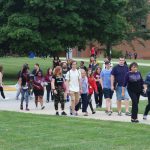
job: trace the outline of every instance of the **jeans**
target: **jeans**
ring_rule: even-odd
[[[98,92],[99,93],[96,93],[94,92],[95,101],[96,105],[100,106],[101,107],[102,107],[103,93],[102,87],[101,87],[100,83],[95,83],[97,84]]]
[[[130,90],[128,90],[129,96],[131,97],[132,103],[132,112],[131,119],[137,119],[138,109],[138,105],[140,96],[140,92],[138,93],[139,92],[134,92]]]
[[[82,102],[82,112],[87,112],[88,102],[88,97],[86,92],[85,94],[81,94]]]
[[[27,107],[28,105],[29,97],[29,93],[28,89],[21,89],[21,105],[23,105],[23,101],[25,100],[26,104]]]
[[[147,92],[148,99],[148,103],[145,109],[144,116],[147,116],[149,111],[150,111],[150,91]]]
[[[50,92],[51,94],[51,100],[53,100],[53,95],[51,89],[51,84],[49,82],[47,86],[46,85],[47,96],[47,100],[49,103],[50,96]]]

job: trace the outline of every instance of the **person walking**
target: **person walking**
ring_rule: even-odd
[[[45,77],[45,82],[47,83],[46,88],[47,94],[46,98],[47,98],[46,102],[49,103],[50,95],[51,93],[51,99],[53,102],[53,95],[51,89],[52,73],[52,69],[50,68],[48,68],[47,73]]]
[[[130,97],[131,97],[132,103],[131,122],[135,122],[135,123],[139,122],[138,117],[138,106],[140,95],[143,89],[143,80],[141,74],[138,70],[138,64],[135,62],[134,62],[130,64],[129,68],[129,72],[127,73],[126,73],[124,82],[122,88],[122,96],[126,95],[125,94],[125,88],[127,85],[127,89]]]
[[[77,63],[76,61],[72,61],[71,66],[71,70],[68,71],[66,75],[66,79],[67,93],[70,95],[71,99],[71,109],[70,114],[73,115],[78,115],[78,110],[75,110],[75,106],[79,103],[79,99],[80,93],[81,91],[82,93],[81,88],[80,82],[81,74],[79,70],[77,70]]]
[[[146,105],[143,117],[144,120],[147,120],[147,116],[150,110],[150,71],[146,76],[144,83],[144,89],[145,93],[147,93],[148,100],[148,104]]]
[[[120,57],[119,60],[119,64],[113,67],[111,74],[111,88],[113,91],[116,90],[117,101],[117,105],[118,115],[121,116],[122,116],[121,107],[121,101],[124,100],[125,102],[125,108],[126,110],[125,115],[130,116],[131,116],[131,113],[129,111],[129,96],[126,88],[126,86],[124,90],[125,92],[124,96],[122,96],[122,87],[124,82],[125,76],[126,74],[129,70],[127,65],[125,65],[125,59],[124,57]]]
[[[88,106],[88,79],[86,75],[86,71],[83,69],[81,69],[81,76],[80,83],[81,81],[80,85],[81,83],[81,89],[82,93],[81,91],[82,106],[82,111],[84,114],[84,116],[88,116],[87,108]]]
[[[29,67],[26,65],[24,65],[20,75],[19,82],[21,88],[20,92],[21,90],[21,100],[20,109],[23,110],[23,103],[25,99],[26,105],[26,111],[29,111],[28,105],[29,101],[29,83],[28,85],[29,79]]]
[[[4,93],[3,86],[3,67],[4,66],[0,65],[0,90],[2,98],[6,100],[7,99],[9,98],[6,98]]]
[[[43,100],[44,90],[44,81],[45,81],[43,77],[42,72],[39,71],[37,75],[34,79],[33,87],[33,91],[35,96],[35,104],[37,109],[38,105],[38,102],[40,102],[42,111],[45,107],[43,104]]]
[[[65,89],[66,91],[65,81],[62,74],[62,68],[59,66],[57,66],[54,71],[54,74],[52,78],[51,86],[53,91],[54,97],[54,105],[56,113],[56,115],[59,115],[58,106],[59,103],[61,103],[61,107],[62,111],[61,115],[67,115],[65,111],[64,112],[65,106],[65,102],[64,95]]]
[[[112,70],[111,65],[109,61],[105,61],[105,69],[102,70],[100,76],[100,81],[103,91],[104,97],[106,100],[106,112],[110,117],[112,113],[111,104],[111,100],[113,95],[113,91],[111,89],[111,72]]]
[[[88,103],[92,112],[92,114],[95,114],[96,113],[93,107],[92,102],[92,98],[91,98],[93,93],[95,92],[98,93],[96,82],[94,78],[93,72],[92,72],[91,68],[89,68],[88,73],[88,86],[89,84],[88,89]]]

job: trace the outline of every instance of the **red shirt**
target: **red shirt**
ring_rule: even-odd
[[[92,47],[91,52],[92,55],[96,54],[95,53],[95,49],[96,48]]]
[[[97,93],[97,87],[96,82],[94,78],[95,77],[88,77],[88,81],[89,87],[88,86],[89,94],[93,94],[93,91],[96,91]]]

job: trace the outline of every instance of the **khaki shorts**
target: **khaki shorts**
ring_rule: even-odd
[[[79,98],[79,92],[74,92],[70,91],[70,94],[71,100],[77,100],[78,102]]]

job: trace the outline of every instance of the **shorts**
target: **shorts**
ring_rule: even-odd
[[[34,89],[33,91],[35,96],[43,96],[44,94],[44,90],[38,90]]]
[[[103,90],[104,97],[105,99],[109,98],[112,99],[113,93],[113,91],[111,89],[105,88]]]
[[[129,96],[126,86],[125,89],[125,94],[126,95],[122,96],[122,86],[117,86],[116,89],[116,94],[117,100],[121,100],[119,101],[124,100],[129,100]]]

